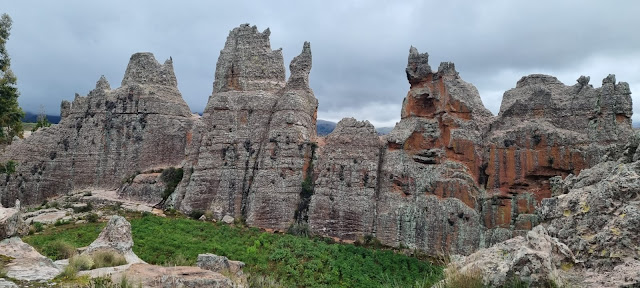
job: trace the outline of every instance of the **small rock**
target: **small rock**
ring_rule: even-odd
[[[206,216],[202,215],[199,219],[201,221],[206,221],[206,219],[207,221]]]
[[[231,224],[234,223],[235,219],[231,216],[229,215],[225,215],[222,219],[223,222],[227,224]]]
[[[197,266],[204,269],[220,273],[226,272],[230,272],[239,276],[243,274],[242,269],[245,265],[245,263],[238,261],[230,261],[227,257],[223,256],[219,256],[214,254],[199,254],[197,260]]]

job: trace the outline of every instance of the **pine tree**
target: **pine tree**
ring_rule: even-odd
[[[10,58],[6,49],[6,43],[9,37],[12,24],[12,20],[6,13],[0,16],[0,144],[6,143],[10,143],[14,136],[22,137],[23,129],[22,124],[22,120],[24,113],[20,107],[17,100],[19,95],[16,84],[17,79],[10,69]]]

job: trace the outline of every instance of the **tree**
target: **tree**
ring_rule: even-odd
[[[37,120],[36,124],[32,129],[31,131],[34,132],[38,130],[40,128],[46,127],[50,127],[52,125],[51,124],[48,120],[47,116],[45,112],[44,107],[45,106],[41,105],[39,114],[37,116]]]
[[[14,136],[22,137],[23,129],[22,124],[22,120],[24,113],[20,107],[17,100],[19,95],[16,85],[17,79],[10,69],[10,59],[5,46],[10,34],[12,24],[12,20],[6,13],[0,16],[0,144],[6,143],[10,143]]]

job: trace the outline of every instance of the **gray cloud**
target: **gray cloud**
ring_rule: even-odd
[[[634,14],[640,11],[640,1],[603,2],[589,1],[412,1],[236,1],[232,4],[210,1],[38,1],[12,1],[3,5],[3,10],[15,20],[8,47],[21,92],[20,103],[26,110],[35,112],[42,103],[49,113],[57,113],[61,99],[72,99],[75,92],[85,94],[92,89],[100,75],[104,74],[114,88],[119,85],[130,55],[140,51],[152,51],[160,62],[172,56],[181,93],[193,111],[202,111],[211,92],[216,60],[230,30],[242,23],[257,25],[260,30],[270,27],[272,49],[283,48],[286,64],[301,51],[303,41],[311,41],[313,57],[311,84],[320,103],[319,118],[335,120],[348,116],[369,120],[377,126],[391,125],[399,119],[401,102],[408,89],[404,71],[410,44],[431,54],[431,66],[436,68],[440,61],[453,61],[464,80],[477,85],[486,107],[497,113],[503,92],[513,87],[520,77],[532,73],[549,73],[570,85],[582,74],[592,75],[592,84],[599,87],[600,79],[613,72],[619,81],[629,82],[633,93],[640,87],[640,37],[636,36],[640,21]],[[634,93],[634,103],[640,102]]]

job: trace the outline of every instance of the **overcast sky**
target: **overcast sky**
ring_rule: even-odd
[[[598,88],[605,76],[614,72],[618,81],[630,82],[635,112],[640,114],[640,1],[384,1],[225,1],[86,1],[21,1],[4,1],[0,13],[9,13],[14,22],[7,48],[12,58],[12,68],[18,79],[21,106],[27,111],[37,112],[42,104],[48,114],[58,114],[61,100],[72,100],[76,92],[84,96],[93,88],[100,75],[105,75],[114,89],[120,85],[130,54],[143,51],[153,52],[160,63],[172,56],[180,91],[193,112],[202,112],[212,90],[216,61],[230,30],[244,23],[256,24],[260,31],[270,27],[272,50],[282,47],[287,69],[292,58],[300,53],[304,41],[310,41],[313,57],[310,81],[319,103],[318,118],[333,121],[349,116],[370,121],[377,126],[392,126],[399,119],[402,100],[409,88],[404,71],[410,46],[429,53],[431,68],[436,69],[441,61],[453,61],[462,78],[476,86],[486,107],[496,115],[504,91],[514,87],[520,77],[534,73],[552,74],[570,86],[581,75],[591,76],[591,84]],[[640,115],[634,115],[634,120],[640,120]]]

